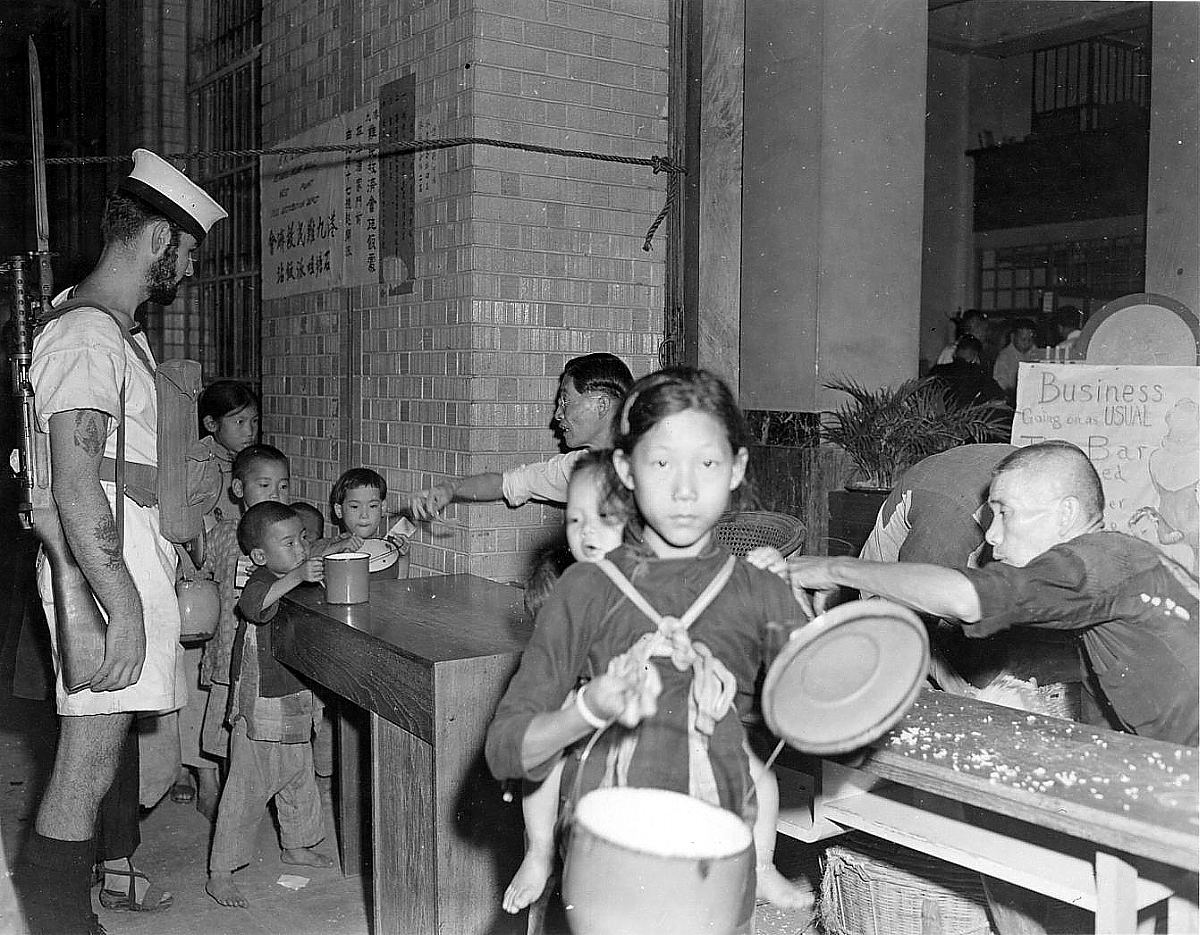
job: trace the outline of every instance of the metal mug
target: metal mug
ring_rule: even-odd
[[[324,584],[327,604],[349,605],[367,602],[369,597],[369,568],[370,556],[364,552],[344,552],[324,556]]]

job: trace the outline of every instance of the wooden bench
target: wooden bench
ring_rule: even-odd
[[[785,755],[777,766],[781,793],[780,834],[811,843],[855,829],[1094,912],[1096,932],[1136,932],[1140,915],[1152,907],[1165,911],[1169,932],[1195,932],[1200,921],[1196,901],[1200,788],[1195,750],[926,690],[903,721],[853,763]]]

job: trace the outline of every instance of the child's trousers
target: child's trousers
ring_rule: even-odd
[[[311,742],[287,743],[254,740],[247,737],[245,722],[240,720],[232,730],[228,774],[220,800],[209,864],[210,872],[229,873],[247,864],[254,858],[258,827],[269,801],[275,799],[282,849],[310,848],[325,838],[321,800],[314,778]]]

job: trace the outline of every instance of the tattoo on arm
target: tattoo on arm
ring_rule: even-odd
[[[75,412],[75,425],[73,438],[75,446],[83,449],[87,454],[94,456],[103,453],[107,435],[107,417],[102,413],[92,410],[80,410]]]
[[[105,566],[111,569],[118,569],[124,567],[121,543],[119,541],[115,521],[112,516],[104,516],[95,527],[95,534],[96,540],[105,558]]]

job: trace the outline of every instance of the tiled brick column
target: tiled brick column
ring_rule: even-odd
[[[418,156],[412,284],[408,293],[387,282],[275,300],[264,304],[264,435],[292,455],[295,496],[321,504],[339,470],[360,463],[382,470],[394,491],[391,502],[442,477],[505,468],[558,450],[549,427],[558,374],[569,357],[601,349],[619,354],[640,374],[652,369],[661,334],[664,243],[644,254],[640,243],[663,198],[664,181],[645,168],[477,145]],[[667,3],[638,0],[439,0],[427,3],[391,0],[266,0],[263,15],[263,141],[268,146],[379,99],[381,87],[414,74],[418,137],[482,137],[641,157],[666,153]],[[539,506],[474,505],[451,508],[452,525],[421,530],[413,573],[468,571],[503,581],[524,577],[533,550],[561,523],[561,511]]]

